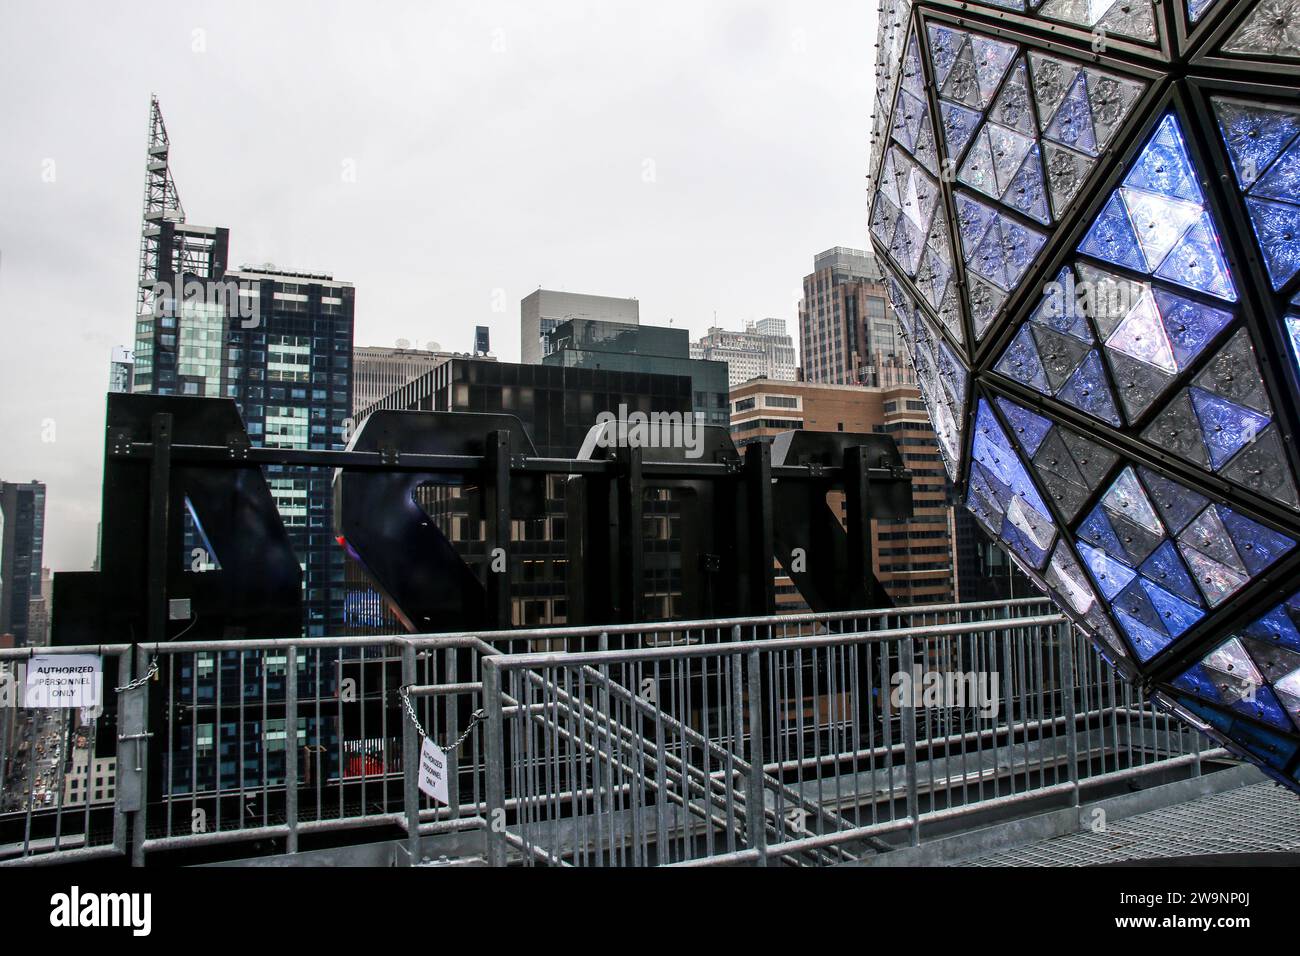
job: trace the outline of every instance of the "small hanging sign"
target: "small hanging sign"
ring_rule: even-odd
[[[449,805],[448,788],[448,763],[446,753],[429,738],[424,736],[421,751],[418,786],[421,791],[444,805]]]
[[[102,658],[95,655],[34,655],[28,663],[26,676],[24,706],[30,708],[94,708],[100,706],[102,693]]]

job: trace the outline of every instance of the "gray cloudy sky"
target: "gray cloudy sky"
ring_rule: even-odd
[[[876,5],[860,0],[517,2],[42,3],[8,0],[0,18],[0,318],[1,478],[48,482],[46,563],[57,570],[90,567],[99,515],[104,403],[110,347],[128,343],[132,333],[149,93],[159,94],[172,142],[171,165],[190,222],[231,228],[231,261],[330,273],[357,286],[356,342],[383,345],[400,337],[468,350],[475,324],[489,324],[496,354],[518,360],[518,300],[537,287],[640,298],[642,321],[704,329],[773,315],[795,321],[799,285],[815,253],[833,245],[866,245],[865,175]]]

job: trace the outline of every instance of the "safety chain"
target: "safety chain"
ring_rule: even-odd
[[[157,657],[151,658],[148,670],[145,675],[131,680],[125,685],[116,688],[116,692],[120,693],[129,691],[145,685],[156,676],[159,672]]]
[[[468,737],[474,729],[486,716],[486,710],[478,709],[472,713],[467,727],[455,741],[448,746],[439,748],[449,754],[457,750]],[[422,738],[428,738],[432,739],[422,726],[409,694],[409,685],[399,687],[399,695],[405,707],[407,715],[419,733]]]

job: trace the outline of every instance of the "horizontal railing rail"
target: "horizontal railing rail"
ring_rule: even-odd
[[[1202,757],[1197,736],[1141,700],[1043,598],[1017,601],[630,625],[431,635],[251,639],[0,650],[0,676],[17,688],[17,670],[34,654],[88,654],[102,658],[105,687],[97,710],[0,708],[0,866],[118,857],[140,866],[157,855],[293,853],[329,842],[398,841],[411,864],[420,862],[431,839],[478,847],[491,864],[606,865],[765,863],[828,865],[862,859],[970,812],[1065,793],[1077,798],[1081,784],[1166,769],[1197,773]],[[446,752],[446,800],[433,799],[418,787],[425,735]],[[967,699],[926,699],[925,683],[931,674],[966,681]]]

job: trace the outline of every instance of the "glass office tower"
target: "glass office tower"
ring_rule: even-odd
[[[42,634],[34,633],[30,625],[30,608],[32,600],[50,596],[42,594],[42,572],[46,486],[40,481],[22,482],[0,481],[0,635],[11,634],[14,646],[21,647],[43,639]]]
[[[252,443],[268,447],[316,450],[343,450],[352,406],[354,286],[325,275],[249,270],[226,274],[259,297],[258,320],[247,324],[231,318],[226,334],[223,393],[237,401]],[[304,569],[305,632],[309,637],[337,633],[343,622],[343,553],[333,538],[332,469],[267,466],[269,488]]]
[[[728,368],[725,362],[690,358],[689,332],[683,328],[637,325],[586,319],[574,319],[557,324],[548,335],[549,351],[542,361],[544,365],[575,369],[598,369],[689,377],[692,383],[692,409],[701,423],[726,427],[729,423]]]

